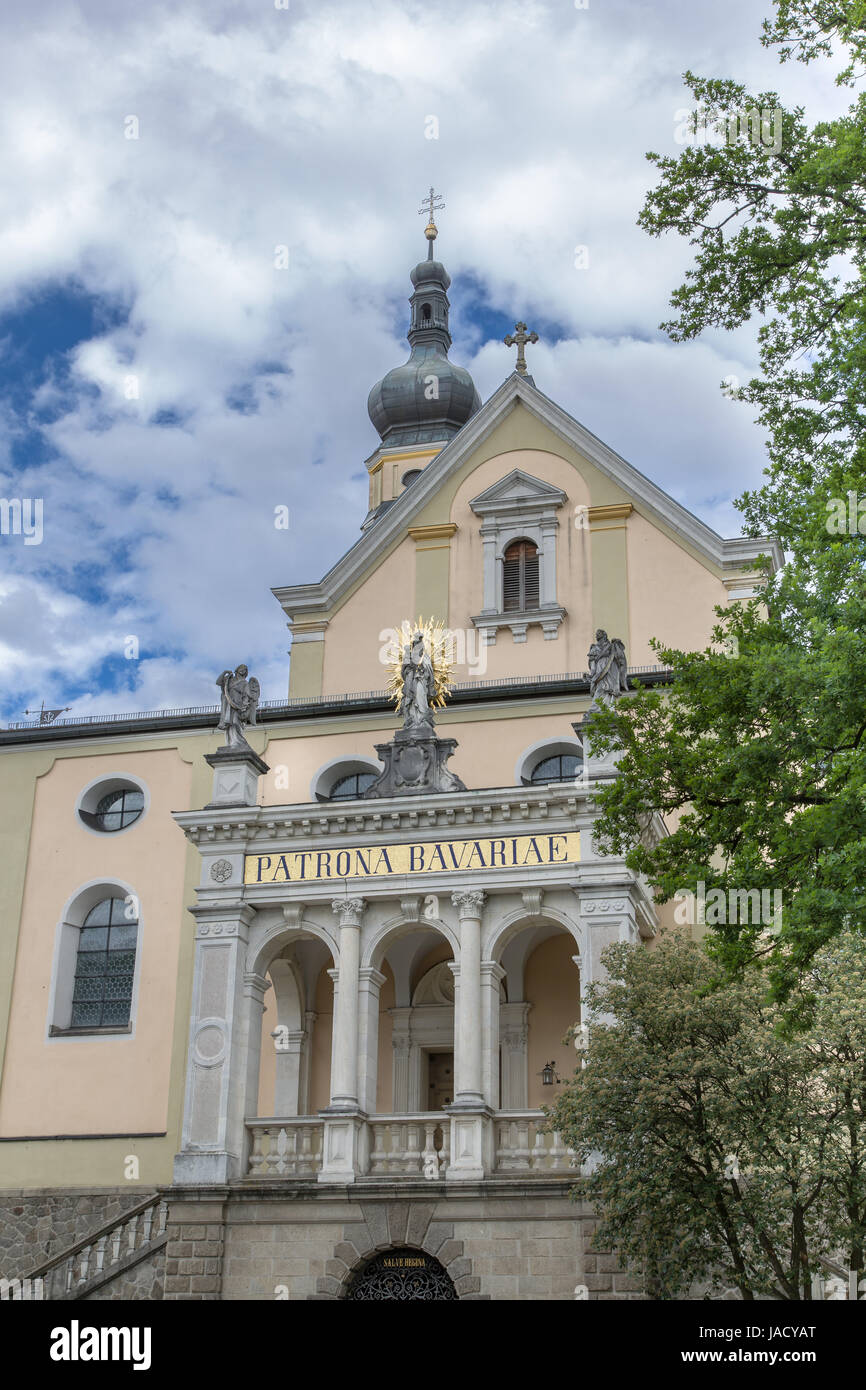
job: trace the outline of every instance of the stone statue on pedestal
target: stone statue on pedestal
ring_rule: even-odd
[[[411,642],[404,649],[401,671],[403,682],[403,691],[396,713],[403,715],[403,728],[424,727],[432,730],[434,722],[432,703],[435,693],[435,675],[432,663],[425,649],[423,632],[415,632]]]
[[[419,620],[412,628],[405,622],[401,630],[405,640],[394,648],[394,655],[389,667],[391,687],[402,724],[389,743],[375,746],[384,767],[378,778],[363,794],[366,799],[465,790],[463,782],[446,768],[446,764],[457,745],[455,740],[438,738],[434,725],[434,706],[444,704],[452,664],[450,636],[439,622]]]
[[[620,638],[609,639],[607,634],[602,628],[596,631],[596,640],[590,648],[587,659],[590,681],[590,694],[596,707],[601,702],[610,705],[620,695],[626,692],[629,688],[626,657],[624,644]]]
[[[221,688],[221,703],[218,729],[225,731],[225,747],[249,747],[244,736],[243,728],[255,726],[260,693],[260,684],[254,677],[248,679],[248,667],[241,663],[234,672],[227,670],[222,672],[215,683]]]

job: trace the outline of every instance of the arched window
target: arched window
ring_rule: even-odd
[[[578,756],[570,753],[563,753],[547,757],[536,765],[530,776],[530,783],[535,784],[542,784],[561,781],[573,781],[579,773],[582,763]]]
[[[425,322],[429,322],[432,316],[431,305],[425,302],[422,306],[422,317]]]
[[[339,779],[331,790],[329,796],[329,800],[351,800],[358,799],[362,794],[376,779],[376,774],[372,772],[351,773]]]
[[[503,560],[503,611],[525,611],[537,609],[539,605],[539,563],[537,546],[531,541],[524,539],[512,542],[505,550]]]
[[[127,1025],[130,1019],[138,927],[137,911],[133,897],[107,896],[96,903],[87,914],[80,931],[76,958],[70,1027],[92,1029]]]
[[[310,786],[310,800],[321,802],[354,800],[360,797],[379,776],[383,770],[381,763],[369,757],[361,756],[348,756],[344,754],[320,767],[313,777]]]

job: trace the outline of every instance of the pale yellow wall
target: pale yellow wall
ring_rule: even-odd
[[[580,1019],[580,978],[578,970],[572,959],[576,951],[574,939],[563,932],[544,941],[532,952],[525,966],[524,997],[532,1006],[529,1015],[528,1055],[529,1085],[528,1096],[530,1109],[552,1104],[562,1087],[545,1087],[540,1076],[543,1066],[551,1060],[555,1063],[557,1073],[565,1082],[572,1077],[576,1056],[573,1046],[564,1044],[562,1040],[569,1029]]]
[[[631,631],[630,665],[656,664],[658,659],[648,644],[652,637],[683,650],[701,650],[709,643],[711,630],[716,620],[713,611],[714,605],[727,606],[728,596],[722,580],[636,511],[628,519],[627,532],[630,621]]]
[[[115,1134],[165,1131],[167,1126],[173,1019],[178,981],[178,956],[183,914],[186,844],[170,812],[189,803],[191,767],[173,750],[58,759],[36,785],[32,836],[25,885],[11,1015],[0,1104],[0,1132],[4,1137],[49,1134]],[[127,883],[140,898],[139,1001],[133,1036],[116,1035],[99,1039],[47,1039],[49,992],[59,927],[68,898],[83,884],[103,878]],[[151,799],[149,810],[139,823],[117,836],[88,832],[74,812],[79,792],[95,777],[120,771],[138,776],[147,784]]]
[[[545,715],[519,704],[497,709],[485,707],[469,712],[446,707],[436,718],[440,736],[457,738],[458,744],[448,766],[461,777],[468,788],[514,786],[515,765],[525,749],[544,739],[574,738],[571,724],[588,704],[588,697],[553,702]],[[387,742],[398,722],[395,717],[357,721],[353,731],[331,732],[318,732],[314,724],[299,727],[297,736],[291,739],[272,737],[264,754],[272,772],[262,780],[263,804],[306,802],[312,780],[318,769],[334,758],[362,756],[376,757],[374,744]],[[282,768],[281,779],[289,784],[287,788],[276,787],[276,768]]]
[[[546,640],[541,627],[529,627],[526,643],[515,643],[509,629],[500,629],[495,646],[485,649],[486,672],[459,669],[455,677],[460,681],[583,671],[592,637],[592,598],[589,532],[574,527],[574,507],[592,504],[587,483],[571,462],[547,450],[527,449],[500,454],[480,464],[458,487],[449,516],[459,528],[451,543],[451,572],[449,625],[452,629],[471,628],[471,618],[480,613],[483,606],[483,562],[480,518],[471,510],[470,501],[516,468],[563,490],[568,499],[557,511],[559,526],[556,538],[557,572],[557,600],[569,613],[555,640]]]
[[[415,565],[415,544],[407,535],[333,616],[325,634],[322,694],[382,690],[387,684],[386,669],[379,656],[382,645],[379,634],[383,629],[398,627],[403,618],[414,619]]]
[[[330,617],[324,641],[322,691],[329,694],[380,689],[385,685],[385,669],[379,657],[382,630],[443,608],[443,582],[448,568],[448,626],[469,632],[483,605],[483,562],[479,518],[471,511],[470,500],[517,467],[564,490],[567,500],[557,511],[557,600],[568,612],[555,640],[546,640],[541,627],[529,627],[526,641],[515,643],[509,630],[501,628],[495,645],[484,650],[484,665],[477,663],[477,645],[455,671],[457,682],[584,671],[589,647],[598,626],[625,640],[630,665],[655,664],[648,642],[655,634],[682,648],[705,645],[713,621],[712,606],[728,599],[720,576],[692,545],[672,530],[662,518],[651,520],[635,508],[635,501],[597,467],[519,404],[412,519],[412,529],[456,524],[456,534],[433,551],[426,540],[419,551],[409,535],[402,539]],[[292,693],[313,693],[319,679],[316,664],[322,648],[316,643],[316,652],[296,649],[297,674],[292,676]],[[589,528],[575,525],[576,509],[627,505],[633,508],[630,516],[593,518]]]

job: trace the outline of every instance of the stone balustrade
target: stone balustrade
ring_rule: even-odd
[[[361,1149],[368,1155],[361,1176],[378,1176],[437,1179],[446,1176],[450,1155],[451,1119],[445,1112],[438,1111],[427,1113],[376,1115],[366,1119],[367,1143]],[[247,1177],[255,1179],[282,1178],[316,1178],[322,1167],[325,1119],[314,1117],[256,1119],[246,1122],[250,1141]],[[572,1151],[565,1147],[558,1133],[545,1129],[546,1119],[540,1111],[508,1111],[494,1115],[495,1173],[576,1174]]]
[[[545,1117],[537,1111],[500,1113],[495,1119],[496,1133],[495,1151],[497,1172],[566,1173],[576,1168],[572,1151],[566,1148],[557,1132],[547,1130]]]
[[[378,1116],[371,1118],[368,1122],[372,1140],[370,1155],[370,1174],[393,1174],[433,1178],[444,1176],[448,1163],[450,1132],[450,1119],[440,1111],[426,1114]]]
[[[250,1144],[247,1176],[253,1178],[287,1177],[292,1178],[315,1177],[322,1165],[324,1126],[322,1121],[316,1117],[296,1117],[289,1119],[258,1119],[247,1122]]]
[[[40,1284],[40,1297],[49,1300],[77,1299],[135,1263],[164,1242],[167,1216],[167,1202],[159,1196],[150,1197],[117,1220],[104,1226],[34,1270],[27,1282]]]

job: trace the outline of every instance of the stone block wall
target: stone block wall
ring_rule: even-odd
[[[402,1246],[423,1250],[443,1264],[460,1299],[526,1300],[627,1299],[644,1297],[641,1283],[612,1256],[590,1250],[595,1221],[590,1207],[569,1200],[565,1185],[553,1183],[488,1183],[454,1194],[443,1184],[389,1184],[385,1182],[335,1190],[288,1184],[266,1190],[232,1189],[217,1195],[186,1191],[170,1206],[165,1298],[336,1300],[344,1298],[351,1275],[377,1253]]]
[[[165,1250],[165,1271],[164,1296],[166,1300],[216,1300],[221,1299],[224,1258],[226,1201],[222,1198],[214,1199],[212,1195],[202,1200],[170,1202],[167,1227],[168,1241]]]
[[[93,1292],[86,1295],[84,1301],[160,1301],[163,1297],[165,1270],[165,1246],[143,1259],[137,1264],[121,1273]]]
[[[21,1278],[53,1256],[57,1255],[105,1224],[118,1218],[145,1199],[154,1189],[127,1186],[113,1189],[65,1189],[9,1190],[0,1193],[0,1278]]]

